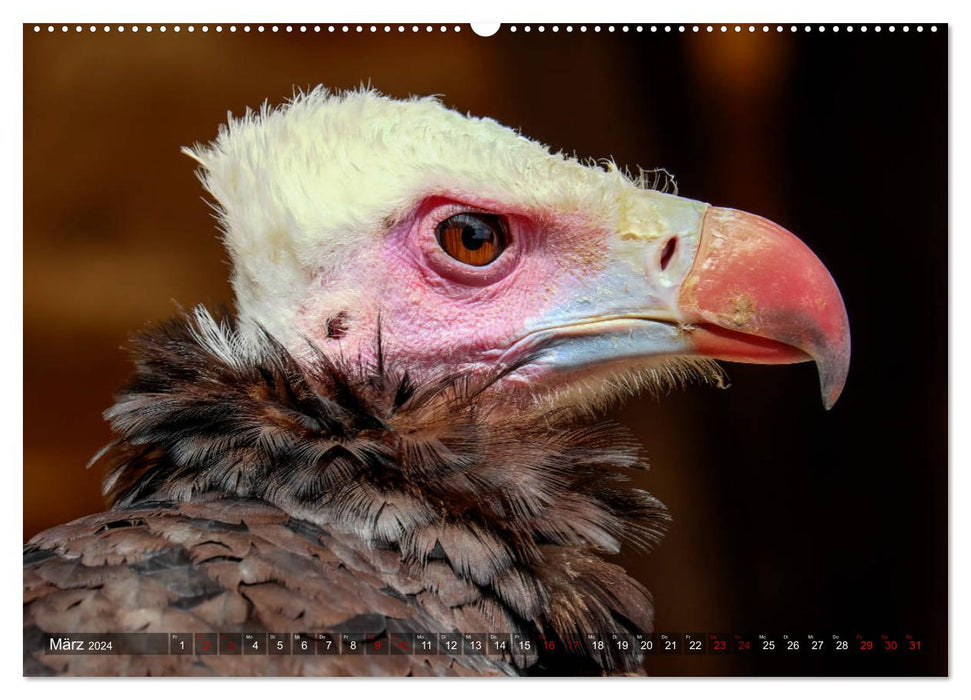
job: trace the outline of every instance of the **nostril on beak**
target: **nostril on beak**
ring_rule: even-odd
[[[671,237],[665,244],[662,250],[659,263],[661,271],[665,271],[676,251],[677,245],[677,237]]]

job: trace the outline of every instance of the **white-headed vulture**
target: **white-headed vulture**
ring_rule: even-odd
[[[696,380],[719,381],[716,359],[770,364],[815,360],[827,408],[841,393],[849,363],[849,326],[840,293],[825,267],[799,239],[766,219],[659,191],[611,164],[587,163],[555,152],[489,119],[461,115],[431,98],[398,101],[365,89],[337,95],[318,88],[278,108],[265,107],[228,122],[211,144],[187,149],[217,207],[231,263],[236,312],[215,318],[202,307],[134,336],[134,374],[106,415],[116,438],[96,459],[105,466],[108,510],[41,532],[24,547],[25,674],[447,675],[640,673],[641,656],[569,643],[588,634],[650,632],[653,615],[649,591],[604,557],[627,546],[647,550],[662,536],[668,515],[650,494],[625,486],[625,471],[640,467],[636,446],[625,429],[592,416],[614,396]],[[80,632],[351,634],[370,644],[399,634],[500,633],[531,642],[499,654],[437,654],[53,655],[42,650],[45,634]]]

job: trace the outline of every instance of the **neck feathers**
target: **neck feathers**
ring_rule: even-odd
[[[601,557],[619,552],[622,540],[646,549],[659,540],[667,520],[665,508],[646,492],[622,487],[625,470],[640,468],[634,443],[624,430],[613,424],[577,425],[565,411],[504,407],[488,389],[502,374],[478,380],[446,375],[412,379],[405,368],[379,350],[375,365],[365,367],[319,354],[311,365],[301,364],[268,335],[255,344],[243,342],[232,322],[217,323],[204,309],[197,309],[194,315],[171,320],[135,338],[135,374],[106,415],[118,437],[107,449],[106,495],[115,507],[147,500],[190,500],[214,494],[261,499],[300,519],[355,535],[364,547],[396,550],[410,571],[431,576],[446,566],[452,578],[517,626],[568,639],[590,632],[650,631],[653,617],[650,595],[623,571]],[[591,654],[603,668],[630,670],[637,664],[608,650]]]

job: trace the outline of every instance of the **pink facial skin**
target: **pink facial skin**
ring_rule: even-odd
[[[518,358],[504,355],[525,333],[527,319],[538,317],[577,290],[579,279],[603,269],[610,247],[602,243],[607,234],[577,217],[566,217],[546,212],[513,211],[490,202],[467,197],[433,196],[426,199],[382,237],[374,236],[377,255],[367,256],[345,274],[374,293],[353,308],[310,310],[301,317],[302,334],[327,351],[338,347],[344,356],[374,360],[379,315],[385,354],[404,364],[412,374],[431,371],[496,372],[498,359],[510,364]],[[504,217],[508,232],[505,250],[491,264],[477,268],[454,260],[439,246],[435,227],[446,218],[462,212],[492,213]],[[339,338],[327,337],[328,320],[341,311],[346,312],[346,328]],[[320,281],[325,286],[340,286],[339,280]]]
[[[456,373],[491,376],[529,357],[531,363],[507,378],[533,395],[631,368],[657,367],[672,358],[702,357],[761,363],[786,363],[815,359],[819,365],[825,406],[832,406],[844,383],[849,361],[849,328],[843,303],[832,277],[810,250],[787,231],[758,217],[667,195],[645,193],[641,211],[620,221],[588,220],[545,210],[508,209],[481,199],[441,195],[424,198],[407,216],[353,252],[353,261],[326,276],[321,273],[298,320],[298,333],[326,352],[374,364],[379,325],[385,354],[413,376]],[[506,222],[507,246],[492,263],[479,267],[459,262],[443,250],[436,236],[438,223],[462,212],[497,214]],[[674,235],[690,257],[663,256]]]

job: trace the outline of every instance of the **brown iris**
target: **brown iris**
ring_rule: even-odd
[[[506,245],[505,227],[500,217],[492,214],[474,213],[463,213],[452,216],[438,224],[436,231],[440,246],[448,255],[462,263],[480,267],[490,264],[502,253]]]

